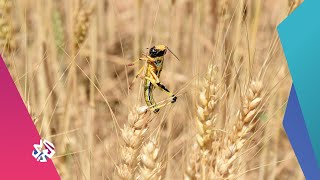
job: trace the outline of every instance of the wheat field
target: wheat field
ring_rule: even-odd
[[[52,141],[56,148],[56,154],[52,159],[62,179],[82,179],[86,180],[111,179],[239,179],[265,180],[305,179],[283,128],[282,121],[291,85],[291,78],[278,36],[276,26],[300,4],[300,0],[158,0],[147,1],[141,0],[75,0],[63,1],[0,0],[0,41],[1,53],[42,138]],[[138,70],[144,63],[132,67],[126,66],[146,53],[155,44],[165,44],[180,58],[178,62],[170,52],[165,55],[164,69],[159,80],[178,96],[177,102],[163,106],[158,114],[153,113],[145,104],[143,94],[144,80],[138,79],[131,90],[128,85],[134,78]],[[163,104],[170,101],[166,94],[157,89],[153,94],[156,101]]]

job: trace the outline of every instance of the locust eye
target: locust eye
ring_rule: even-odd
[[[151,49],[150,47],[149,55],[152,57],[156,57],[158,53],[158,51],[154,48],[156,47],[152,47]]]

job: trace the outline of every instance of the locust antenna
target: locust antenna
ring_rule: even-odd
[[[169,49],[170,48],[166,46],[166,47],[175,58],[180,61],[180,59]]]

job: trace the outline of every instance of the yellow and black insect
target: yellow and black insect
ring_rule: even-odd
[[[146,61],[147,63],[145,74],[143,77],[145,79],[144,92],[144,96],[146,104],[156,113],[159,112],[159,108],[162,107],[157,105],[153,97],[153,91],[156,87],[167,93],[172,99],[171,98],[171,103],[175,103],[177,99],[177,96],[172,93],[160,82],[159,78],[163,67],[164,57],[168,49],[178,60],[179,60],[166,45],[157,45],[150,48],[149,53],[146,57],[138,59],[141,61]],[[131,89],[131,87],[136,78],[140,77],[140,74],[145,71],[145,66],[140,69],[132,82],[130,86]],[[133,64],[135,63],[131,64],[129,65],[135,65]]]

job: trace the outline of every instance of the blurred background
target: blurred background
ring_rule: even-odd
[[[244,156],[240,160],[244,162],[237,179],[304,179],[303,175],[282,126],[282,120],[291,84],[291,79],[275,27],[300,4],[301,0],[180,0],[116,0],[76,0],[62,1],[0,0],[0,51],[42,138],[52,141],[57,149],[53,161],[62,179],[118,179],[115,168],[120,162],[121,141],[120,130],[127,121],[128,112],[134,107],[145,105],[142,93],[143,81],[138,79],[131,91],[127,88],[142,63],[132,67],[125,66],[147,53],[147,48],[157,44],[166,44],[182,61],[178,61],[169,52],[165,57],[165,63],[160,80],[172,91],[178,94],[178,103],[164,107],[150,125],[149,134],[158,130],[161,159],[164,163],[162,179],[183,179],[191,146],[194,142],[197,93],[209,64],[216,66],[221,77],[222,86],[228,94],[219,112],[219,124],[227,124],[233,121],[238,109],[241,86],[245,86],[249,79],[260,78],[264,85],[264,91],[267,96],[260,119],[264,125],[255,138],[252,148],[248,147],[247,155],[252,156],[249,160]],[[157,90],[153,93],[156,101],[164,101],[167,97],[165,93]]]

